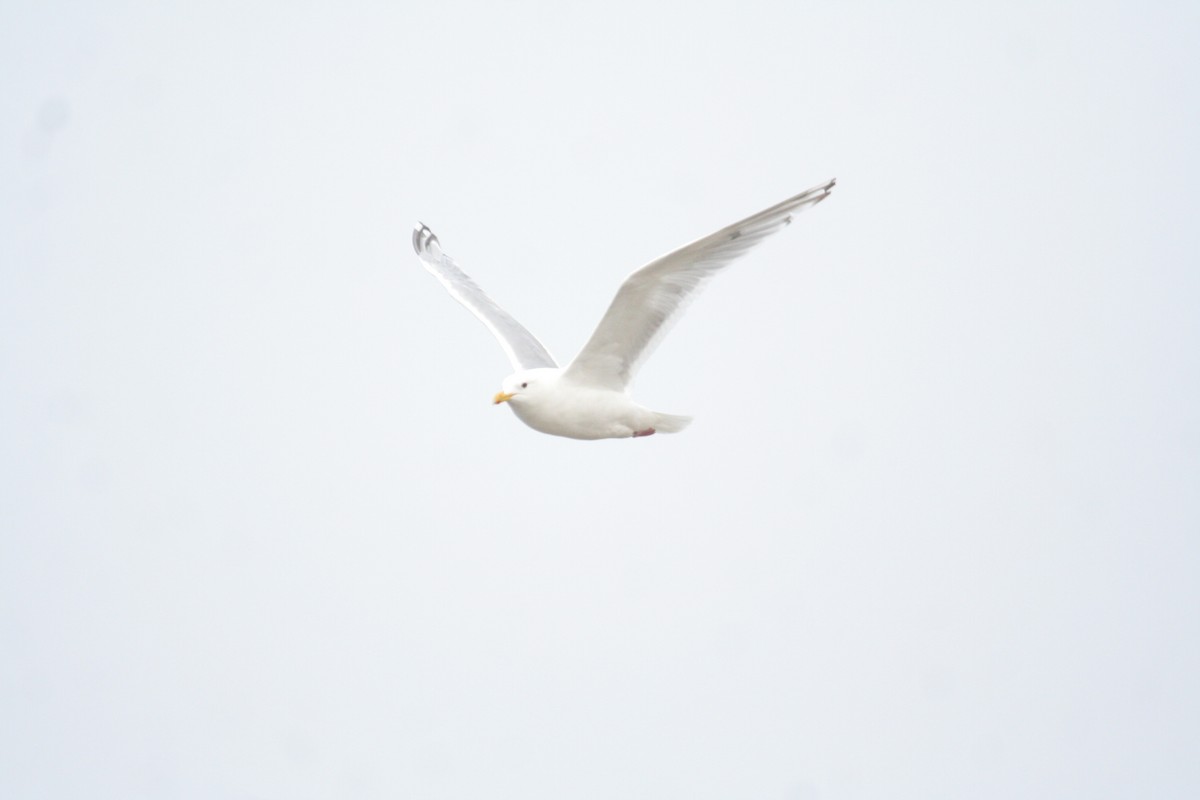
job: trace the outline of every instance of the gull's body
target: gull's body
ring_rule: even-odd
[[[501,391],[493,400],[498,403],[507,401],[518,418],[530,427],[544,433],[578,439],[625,438],[661,432],[677,432],[688,425],[690,417],[658,413],[634,403],[627,392],[577,382],[568,371],[555,368],[536,368],[515,373],[505,380]]]
[[[526,425],[544,433],[578,439],[626,438],[682,430],[691,418],[655,412],[633,402],[628,393],[633,374],[707,279],[768,236],[789,225],[794,214],[827,198],[835,182],[831,180],[648,263],[625,280],[591,338],[572,362],[561,369],[537,339],[495,303],[441,250],[438,240],[426,226],[419,224],[413,234],[413,246],[425,266],[443,282],[449,292],[491,329],[517,371],[505,379],[493,402],[507,402]]]

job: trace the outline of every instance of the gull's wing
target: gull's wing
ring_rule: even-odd
[[[439,241],[430,229],[421,222],[414,229],[412,238],[414,249],[425,267],[441,281],[452,296],[479,318],[495,336],[516,370],[558,366],[545,348],[532,334],[492,300],[441,250]]]
[[[654,260],[630,275],[622,285],[594,333],[564,373],[580,383],[621,390],[626,388],[637,370],[690,300],[711,276],[766,238],[791,223],[793,215],[825,199],[833,188],[836,180],[831,180]]]

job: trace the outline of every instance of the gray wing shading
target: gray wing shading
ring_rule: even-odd
[[[580,383],[621,390],[627,388],[635,373],[686,306],[710,277],[768,237],[789,225],[795,214],[824,200],[836,183],[831,180],[656,259],[633,273],[625,280],[592,336],[565,371],[565,375]]]
[[[496,338],[516,370],[557,366],[549,352],[529,331],[498,305],[442,251],[438,239],[429,228],[421,222],[414,229],[412,240],[414,249],[425,267],[441,281],[451,295],[483,322]]]

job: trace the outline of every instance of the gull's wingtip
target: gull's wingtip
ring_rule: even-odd
[[[414,227],[412,238],[414,250],[419,256],[424,254],[433,247],[438,245],[438,239],[428,227],[423,223],[418,221]]]
[[[815,188],[812,192],[819,193],[810,201],[814,204],[821,202],[830,195],[837,182],[837,178],[832,178],[825,183]]]

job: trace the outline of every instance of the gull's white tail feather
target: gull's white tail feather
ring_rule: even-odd
[[[653,426],[657,432],[666,433],[675,433],[683,430],[693,421],[691,416],[665,414],[656,412],[656,418]]]

